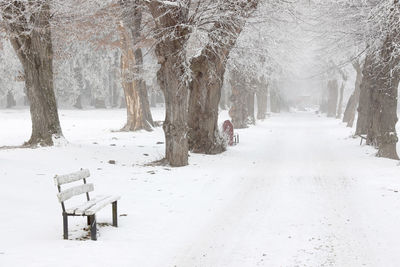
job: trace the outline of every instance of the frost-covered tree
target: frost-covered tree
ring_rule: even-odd
[[[290,61],[294,47],[292,35],[296,30],[297,25],[295,17],[294,3],[281,1],[268,1],[260,6],[253,18],[250,19],[247,25],[237,42],[236,46],[231,53],[228,63],[229,69],[228,81],[231,86],[232,92],[231,99],[232,105],[229,113],[235,128],[244,128],[251,124],[255,124],[255,95],[257,98],[258,119],[264,119],[266,115],[268,96],[269,93],[272,98],[272,104],[277,108],[281,103],[281,93],[277,87],[272,86],[272,84],[278,84],[272,80],[282,79],[284,69],[287,73],[291,72]],[[273,110],[276,112],[279,108]]]
[[[207,42],[199,54],[192,58],[190,62],[190,68],[192,75],[192,79],[189,85],[190,94],[189,101],[189,118],[188,122],[189,130],[189,149],[196,153],[216,154],[225,151],[225,143],[218,129],[218,109],[227,61],[230,53],[245,26],[246,20],[255,12],[260,1],[224,1],[214,1],[215,8],[219,8],[219,13],[212,16],[207,17],[207,20],[216,22],[211,24],[210,28],[205,29],[207,34]]]
[[[29,101],[32,121],[32,134],[30,140],[25,144],[30,145],[42,145],[46,146],[54,144],[54,140],[62,137],[62,133],[58,115],[56,100],[54,91],[53,74],[53,48],[50,22],[52,13],[51,10],[51,1],[47,0],[29,1],[13,1],[1,0],[0,5],[1,23],[5,28],[9,39],[20,61],[24,71],[25,84]]]
[[[337,60],[340,67],[358,60],[363,63],[361,72],[357,62],[355,66],[357,72],[356,85],[353,98],[357,103],[349,103],[348,106],[353,110],[358,104],[358,116],[356,134],[367,134],[367,143],[378,147],[378,156],[397,159],[396,144],[398,140],[395,128],[397,117],[396,111],[397,103],[397,98],[399,59],[399,0],[362,0],[346,1],[342,0],[328,1],[321,1],[315,0],[310,2],[317,13],[314,17],[314,24],[318,24],[316,32],[324,54]],[[346,116],[346,120],[353,121],[353,117]]]
[[[144,1],[154,20],[153,38],[157,40],[155,49],[160,67],[158,74],[158,79],[160,86],[164,93],[166,104],[166,118],[164,122],[164,128],[166,139],[166,159],[172,166],[182,166],[187,164],[189,148],[196,152],[214,154],[225,150],[217,128],[218,107],[225,70],[225,66],[231,50],[235,45],[237,39],[242,31],[246,21],[257,9],[261,5],[265,6],[271,10],[286,7],[290,1],[262,1],[244,0],[220,1],[200,0],[194,1],[182,0],[174,1]],[[262,19],[268,18],[269,14],[259,13],[258,17]],[[187,101],[189,97],[189,106]]]

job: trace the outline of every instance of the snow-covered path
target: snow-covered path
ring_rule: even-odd
[[[258,265],[277,266],[389,266],[379,264],[380,258],[389,264],[396,254],[392,255],[392,259],[385,259],[385,251],[379,251],[377,240],[367,234],[370,230],[379,231],[384,229],[375,229],[373,214],[381,209],[374,200],[368,198],[366,185],[360,185],[363,173],[357,178],[351,168],[363,164],[357,156],[347,155],[349,143],[338,142],[337,134],[333,130],[331,121],[322,121],[309,114],[292,114],[280,117],[269,131],[264,132],[260,131],[258,136],[253,136],[259,143],[257,150],[242,144],[243,160],[240,165],[233,164],[232,168],[245,169],[248,174],[244,174],[231,189],[237,191],[225,207],[215,213],[205,227],[201,229],[183,254],[179,266],[253,266]],[[397,223],[399,211],[394,211]],[[388,221],[391,215],[383,213]],[[366,169],[369,162],[364,162]]]
[[[350,138],[351,130],[344,127],[338,120],[319,117],[311,113],[294,113],[275,115],[254,127],[240,131],[241,143],[221,155],[211,156],[191,154],[190,166],[177,169],[143,166],[145,162],[159,158],[163,151],[163,146],[155,143],[164,139],[160,127],[151,133],[115,133],[108,130],[123,124],[123,111],[100,111],[81,113],[77,111],[63,111],[61,118],[69,145],[56,148],[0,150],[0,266],[205,266],[350,266],[397,266],[400,251],[400,168],[395,161],[373,157],[373,149],[359,146],[359,140]],[[89,167],[95,180],[96,191],[121,194],[119,228],[100,227],[98,242],[79,241],[84,234],[85,219],[75,218],[71,221],[70,241],[62,240],[60,208],[56,200],[53,174],[73,171],[81,167]],[[98,222],[110,222],[110,210],[98,213]],[[16,112],[3,121],[13,122],[24,117],[25,113]],[[114,165],[106,163],[111,158],[118,163]]]

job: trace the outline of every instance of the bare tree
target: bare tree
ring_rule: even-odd
[[[141,36],[142,26],[142,8],[137,0],[133,1],[120,0],[120,4],[122,11],[122,17],[119,23],[118,28],[120,34],[121,50],[121,58],[122,86],[124,90],[127,110],[127,124],[121,129],[125,131],[134,131],[144,129],[148,131],[151,131],[154,124],[151,113],[146,84],[142,77],[143,73],[143,57],[142,50],[139,46],[142,38]]]

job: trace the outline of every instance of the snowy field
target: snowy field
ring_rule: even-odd
[[[399,266],[400,242],[400,168],[397,161],[375,158],[373,149],[359,144],[359,139],[350,138],[352,131],[337,120],[320,117],[311,113],[292,113],[275,115],[254,127],[240,131],[240,144],[217,156],[191,154],[189,167],[177,168],[144,166],[149,162],[162,158],[164,151],[164,139],[161,127],[152,132],[124,133],[111,131],[122,127],[125,119],[125,110],[60,110],[60,117],[64,133],[69,143],[55,148],[0,150],[0,266],[206,266],[386,266]],[[69,218],[70,240],[63,240],[61,208],[56,197],[57,190],[53,181],[53,175],[76,171],[81,168],[90,168],[96,193],[120,194],[122,198],[119,202],[119,229],[104,225],[99,227],[98,241],[86,240],[85,218]],[[28,139],[30,134],[30,119],[28,110],[0,110],[0,145],[17,145]],[[111,223],[111,206],[98,213],[98,223]],[[162,109],[152,111],[156,120],[163,120]],[[115,160],[117,164],[109,164],[108,160]]]

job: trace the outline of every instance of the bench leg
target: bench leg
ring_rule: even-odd
[[[63,213],[63,237],[64,239],[68,239],[68,217],[66,213]]]
[[[114,227],[118,227],[117,209],[117,201],[116,201],[112,203],[112,222]]]
[[[88,216],[88,220],[90,220],[90,228],[91,236],[91,240],[97,240],[97,228],[95,215],[90,215],[92,216]]]
[[[87,225],[90,226],[91,224],[90,216],[87,216]]]

